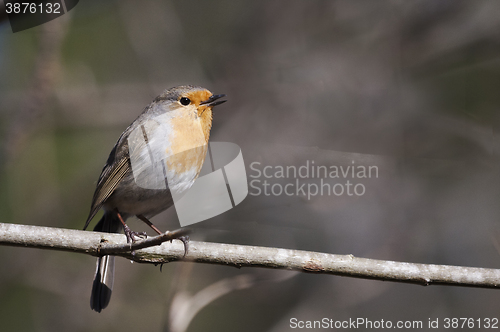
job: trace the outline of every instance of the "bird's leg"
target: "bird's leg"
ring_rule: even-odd
[[[147,236],[148,235],[144,232],[138,232],[132,231],[128,225],[126,224],[121,215],[117,209],[115,209],[115,211],[118,217],[124,228],[124,232],[126,236],[127,240],[127,243],[134,242],[136,241],[136,238],[143,238]]]
[[[138,218],[144,222],[149,226],[156,232],[160,235],[162,234],[162,232],[148,220],[145,216],[141,215],[137,215]]]
[[[155,231],[160,235],[164,234],[145,217],[146,216],[140,215],[136,215],[137,217],[148,225]],[[188,247],[189,237],[187,236],[182,236],[176,239],[180,240],[184,245],[184,255],[185,257],[188,251]]]

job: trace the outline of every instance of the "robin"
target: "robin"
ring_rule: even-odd
[[[179,192],[189,189],[198,176],[206,156],[208,140],[212,123],[212,108],[225,102],[227,100],[218,100],[226,95],[214,95],[206,89],[194,86],[179,86],[167,90],[153,100],[130,126],[123,132],[113,148],[99,178],[92,202],[90,213],[85,224],[84,231],[97,212],[102,208],[104,214],[93,230],[98,232],[119,233],[123,230],[127,238],[127,242],[132,242],[146,234],[132,231],[125,222],[130,216],[136,216],[159,234],[163,233],[148,220],[173,205],[172,190]],[[103,256],[98,258],[91,296],[91,308],[99,312],[107,306],[111,296],[114,273],[114,256]],[[155,180],[148,168],[142,166],[147,165],[150,157],[161,160],[164,174],[162,183],[149,185],[139,184],[137,180],[140,176]],[[164,130],[144,130],[152,127],[152,123]],[[143,140],[133,139],[139,131]],[[135,166],[131,161],[136,160]]]

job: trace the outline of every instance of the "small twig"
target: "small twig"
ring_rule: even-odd
[[[172,231],[168,231],[160,235],[153,237],[149,237],[143,240],[137,241],[133,243],[121,244],[112,244],[108,242],[102,242],[102,243],[99,249],[99,255],[115,255],[121,253],[129,252],[150,247],[159,245],[164,242],[173,240],[189,234],[191,230],[185,229],[179,229]]]

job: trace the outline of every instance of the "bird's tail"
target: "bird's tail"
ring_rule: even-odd
[[[106,308],[110,300],[113,286],[114,274],[114,256],[102,256],[97,259],[96,270],[93,283],[90,302],[91,308],[97,312],[101,312],[102,309]],[[115,212],[107,211],[95,227],[94,231],[100,232],[117,233],[121,232],[122,225]]]

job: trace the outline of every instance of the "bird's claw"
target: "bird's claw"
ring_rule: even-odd
[[[183,257],[185,257],[188,252],[189,242],[189,236],[185,235],[187,236],[182,236],[178,238],[177,239],[181,241],[184,245],[184,253]]]
[[[137,241],[139,239],[143,239],[147,237],[147,236],[146,232],[138,232],[132,231],[126,224],[124,227],[124,232],[126,236],[127,240],[127,243],[133,243]]]

